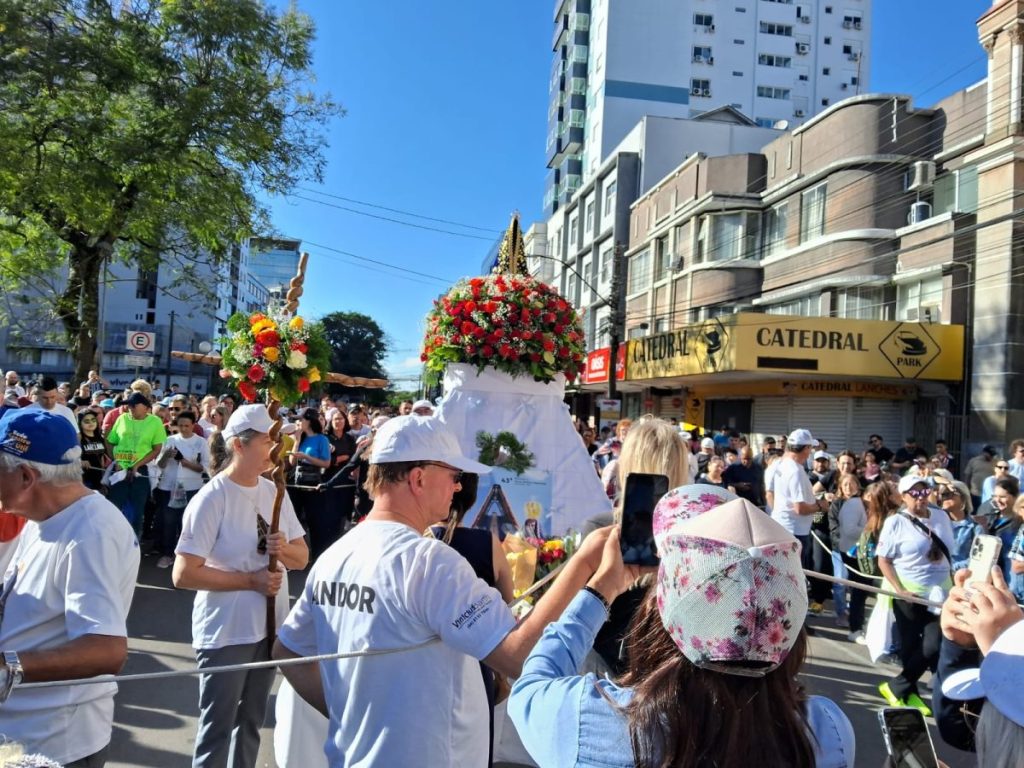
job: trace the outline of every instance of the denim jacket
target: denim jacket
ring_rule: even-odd
[[[982,532],[980,527],[972,521],[969,516],[962,521],[951,521],[954,538],[954,546],[951,550],[952,562],[952,568],[954,572],[967,567],[970,557],[971,548],[975,535]]]
[[[580,677],[578,671],[607,615],[602,603],[587,591],[581,591],[569,605],[559,620],[549,625],[524,664],[522,676],[514,684],[508,703],[508,712],[526,748],[541,768],[567,768],[574,766],[600,768],[631,768],[634,763],[626,716],[620,711],[632,698],[632,690],[589,674]],[[814,741],[817,768],[849,768],[855,764],[855,738],[850,722],[837,705],[827,698],[812,695],[807,702],[807,714]]]

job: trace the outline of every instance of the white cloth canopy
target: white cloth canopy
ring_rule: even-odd
[[[611,512],[611,505],[588,453],[573,425],[568,408],[564,403],[565,379],[560,374],[554,382],[546,384],[523,377],[516,377],[488,368],[478,374],[475,367],[462,364],[450,364],[446,369],[443,381],[444,396],[436,414],[455,433],[465,454],[477,458],[476,436],[479,431],[495,434],[501,431],[511,431],[534,455],[537,469],[550,472],[552,478],[551,535],[562,535],[570,528],[579,530],[583,522],[594,515]]]

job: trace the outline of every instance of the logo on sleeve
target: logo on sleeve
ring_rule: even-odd
[[[493,601],[491,595],[485,595],[480,599],[472,604],[464,611],[452,622],[452,626],[457,630],[464,627],[468,629],[485,613],[487,608]]]

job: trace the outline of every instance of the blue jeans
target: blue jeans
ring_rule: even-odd
[[[141,539],[146,505],[151,489],[149,478],[147,474],[136,474],[134,478],[129,478],[110,486],[108,500],[118,508],[133,527],[137,538]]]

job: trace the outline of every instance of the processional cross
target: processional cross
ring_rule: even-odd
[[[269,434],[272,442],[270,460],[273,466],[271,476],[276,489],[269,532],[276,534],[279,530],[281,505],[286,492],[286,483],[284,463],[281,454],[282,440],[281,435],[280,400],[272,397],[268,391],[266,400],[269,414],[274,423]],[[295,316],[302,293],[308,253],[302,252],[300,257],[296,276],[290,281],[283,313],[286,318]],[[388,385],[387,379],[356,377],[331,372],[323,375],[322,380],[328,383],[335,383],[350,387],[383,388]],[[221,355],[213,353],[208,354],[178,351],[171,351],[172,355],[176,358],[211,366],[220,366],[222,360]],[[273,641],[276,631],[275,597],[267,597],[267,624],[268,638]],[[268,570],[272,572],[277,570],[277,557],[271,557]]]

